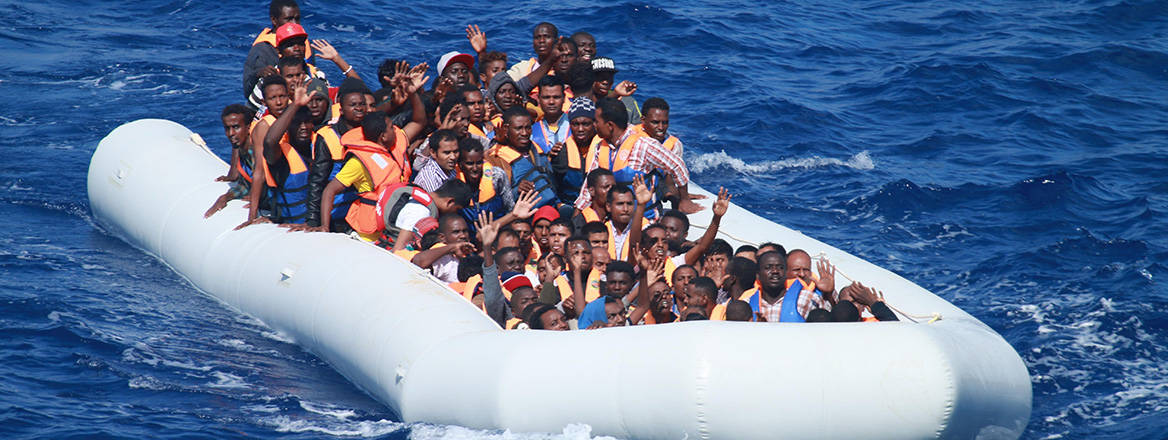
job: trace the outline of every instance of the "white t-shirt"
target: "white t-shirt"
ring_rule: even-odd
[[[447,283],[458,282],[458,274],[459,260],[453,255],[448,254],[441,257],[434,262],[431,267],[432,274],[437,278]]]
[[[394,226],[403,230],[409,230],[418,235],[416,227],[417,223],[424,218],[430,217],[430,210],[419,202],[411,201],[402,207],[394,224]]]

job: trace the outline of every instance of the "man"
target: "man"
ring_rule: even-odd
[[[372,242],[377,241],[381,235],[383,227],[383,217],[376,211],[380,191],[392,184],[401,184],[403,180],[403,171],[399,161],[394,158],[393,146],[395,142],[396,135],[387,115],[382,112],[373,112],[364,117],[360,132],[364,139],[347,143],[346,158],[341,170],[325,187],[321,196],[321,230],[330,231],[334,197],[343,191],[351,189],[357,193],[357,199],[351,204],[345,219],[351,228],[359,234],[362,239]]]
[[[574,216],[574,221],[583,227],[583,224],[594,222],[603,222],[607,220],[609,216],[606,203],[607,195],[615,184],[615,179],[611,171],[603,168],[596,168],[588,173],[586,181],[586,191],[591,192],[591,204],[582,210],[579,210],[577,215]]]
[[[548,244],[548,252],[555,254],[565,256],[564,251],[564,247],[567,239],[572,235],[573,229],[572,224],[566,219],[558,218],[549,225],[547,238]]]
[[[818,267],[819,279],[813,278],[811,270],[811,259],[808,253],[800,249],[794,249],[787,254],[787,275],[788,285],[799,284],[802,290],[811,290],[820,295],[829,305],[834,303],[835,298],[834,293],[835,268],[826,259],[822,259]]]
[[[629,125],[639,124],[641,119],[641,112],[632,96],[637,88],[636,84],[630,81],[615,82],[614,75],[620,71],[616,69],[612,59],[603,57],[596,57],[591,60],[595,79],[593,85],[592,92],[597,100],[605,97],[617,99],[625,106]]]
[[[657,97],[653,97],[646,100],[642,109],[643,115],[640,124],[635,126],[636,129],[659,142],[667,149],[673,152],[679,156],[683,156],[683,145],[677,138],[668,132],[670,108],[668,104],[664,99]]]
[[[315,125],[307,106],[311,99],[306,94],[307,85],[301,84],[294,88],[293,101],[272,124],[264,139],[264,161],[266,185],[270,190],[269,198],[274,222],[283,223],[305,224],[309,218],[308,206],[310,173],[308,166],[314,153],[314,143],[318,140],[315,134]]]
[[[726,287],[721,285],[726,275],[727,266],[733,255],[733,249],[726,240],[719,239],[715,239],[704,254],[702,261],[702,269],[703,275],[712,278],[720,288]]]
[[[467,184],[473,193],[471,202],[462,212],[463,216],[469,220],[477,219],[481,213],[490,213],[493,218],[500,218],[512,209],[515,202],[506,173],[502,169],[495,167],[485,167],[484,150],[482,144],[471,138],[459,140],[458,178]]]
[[[580,232],[589,242],[591,246],[602,249],[607,252],[609,240],[609,236],[606,223],[601,221],[593,221],[585,224],[580,228]]]
[[[665,228],[669,245],[673,248],[679,248],[683,243],[687,242],[688,232],[690,225],[688,218],[685,213],[672,209],[664,211],[658,223]]]
[[[344,163],[345,150],[337,127],[344,122],[339,120],[332,125],[327,125],[332,106],[328,98],[328,88],[324,81],[315,78],[308,81],[308,92],[310,97],[308,108],[314,122],[313,158],[309,176],[309,192],[307,204],[308,216],[306,224],[311,227],[319,227],[320,197],[328,183],[339,173]],[[356,198],[354,192],[348,191],[337,195],[334,199],[330,222],[331,232],[347,233],[351,230],[344,220],[351,202]],[[363,119],[365,110],[361,110],[359,117]]]
[[[636,282],[636,276],[632,265],[623,261],[611,261],[607,266],[605,273],[606,278],[604,295],[592,301],[588,302],[581,312],[577,327],[582,329],[590,327],[598,316],[608,316],[599,314],[597,309],[604,309],[606,302],[616,301],[626,304],[630,303],[634,300],[636,291],[632,288]],[[605,297],[612,298],[606,301]]]
[[[587,101],[594,107],[597,97],[593,92],[595,80],[595,73],[592,69],[591,62],[582,61],[578,61],[569,67],[566,82],[573,94],[570,104]]]
[[[516,106],[504,111],[503,124],[500,128],[501,135],[495,139],[499,143],[488,152],[488,159],[493,165],[502,167],[506,173],[513,192],[518,193],[533,191],[539,194],[540,198],[538,206],[559,206],[559,200],[556,194],[551,167],[546,157],[539,154],[532,148],[531,142],[532,118],[522,107]]]
[[[541,256],[550,252],[550,245],[548,239],[551,223],[559,218],[558,211],[553,207],[545,205],[537,210],[535,214],[532,218],[532,237],[538,247]]]
[[[435,277],[447,283],[458,282],[459,261],[474,252],[474,246],[470,242],[470,235],[468,223],[460,216],[456,214],[445,214],[438,218],[438,237],[439,243],[429,249],[420,251],[413,255],[410,260],[413,264],[425,269],[429,269]]]
[[[589,62],[596,56],[597,50],[595,38],[589,32],[580,31],[571,35],[571,40],[576,44],[578,52],[578,59],[581,61],[585,61]]]
[[[258,82],[263,77],[277,74],[276,65],[280,57],[276,50],[277,44],[275,30],[287,23],[300,23],[301,16],[299,7],[295,0],[272,0],[269,6],[269,16],[271,23],[271,27],[264,28],[254,41],[247,55],[243,71],[243,97],[248,98]],[[311,55],[309,48],[305,47],[305,55]]]
[[[230,200],[245,197],[250,189],[250,182],[254,163],[251,156],[249,143],[250,127],[255,111],[241,104],[232,104],[225,107],[221,113],[221,123],[232,150],[228,173],[215,179],[217,181],[229,182],[228,190],[218,198],[206,212],[204,216],[208,218],[218,211],[225,207]]]
[[[286,81],[278,75],[272,75],[264,78],[263,93],[264,104],[267,108],[268,114],[261,119],[253,122],[250,129],[251,157],[257,161],[252,177],[250,187],[248,191],[249,213],[247,221],[237,227],[241,228],[253,223],[268,221],[259,215],[261,200],[265,195],[266,169],[262,162],[265,157],[264,141],[271,125],[278,117],[282,115],[290,103],[291,99]]]
[[[595,108],[591,101],[578,101],[572,104],[567,115],[561,118],[568,122],[568,134],[565,139],[563,146],[559,148],[559,153],[551,157],[551,162],[556,179],[558,191],[557,196],[562,200],[574,200],[578,197],[584,178],[585,158],[589,156],[589,151],[600,144],[600,138],[595,135],[595,123],[594,118]]]
[[[460,53],[456,51],[452,51],[443,55],[436,66],[440,74],[438,79],[449,79],[456,89],[467,85],[471,85],[472,81],[472,76],[470,68],[474,63],[474,57],[468,54]]]
[[[598,102],[596,114],[596,131],[603,140],[593,156],[589,158],[587,166],[588,172],[598,167],[612,170],[617,183],[631,182],[634,177],[648,175],[663,175],[672,177],[678,186],[679,201],[678,209],[687,214],[699,211],[703,208],[694,203],[688,191],[688,172],[682,159],[666,149],[654,139],[628,129],[627,112],[624,106],[617,101],[605,98]],[[576,202],[576,208],[582,210],[591,204],[591,193],[582,191]],[[648,179],[650,184],[657,179]]]
[[[805,322],[808,313],[813,309],[824,308],[827,302],[813,289],[804,289],[800,282],[787,281],[787,260],[778,252],[769,251],[758,256],[758,270],[757,275],[759,287],[747,290],[738,298],[748,303],[759,321],[774,322]]]
[[[311,64],[306,62],[307,58],[307,33],[298,23],[288,22],[278,28],[275,35],[277,53],[280,59],[272,65],[278,68],[286,58],[299,59],[305,68],[304,72],[306,76],[325,80],[325,74]],[[353,69],[339,54],[335,49],[324,40],[314,40],[313,44],[318,50],[322,58],[332,61],[344,72],[346,76],[359,78]],[[259,107],[261,102],[260,84],[257,83],[249,96],[249,104]],[[293,60],[287,64],[296,64]]]
[[[470,134],[490,140],[494,139],[495,133],[495,126],[491,124],[487,115],[487,106],[484,93],[479,88],[472,85],[465,85],[459,89],[463,99],[465,106],[469,112],[469,119],[468,130]]]
[[[359,79],[346,78],[339,88],[336,96],[340,106],[340,117],[332,126],[336,134],[343,136],[355,128],[359,128],[366,114],[372,110],[367,106],[364,96],[371,93],[366,85]]]
[[[433,223],[442,215],[455,214],[469,203],[471,192],[464,182],[456,180],[449,180],[434,191],[427,191],[413,185],[394,185],[387,188],[379,198],[378,202],[384,215],[384,228],[379,242],[395,253],[411,247],[417,249],[428,223]]]
[[[644,220],[644,206],[650,194],[639,178],[634,181],[635,190],[624,185],[616,185],[608,192],[606,209],[610,215],[610,220],[605,223],[609,234],[608,249],[610,257],[614,260],[625,260],[631,263],[635,262],[635,254],[631,251],[632,243],[639,243],[642,231],[641,226]]]
[[[430,147],[426,154],[419,154],[415,162],[421,164],[414,178],[414,184],[428,191],[434,191],[448,180],[453,179],[457,176],[456,170],[459,156],[459,140],[454,131],[447,129],[442,129],[433,133],[430,137]]]
[[[553,51],[559,38],[558,30],[555,25],[547,22],[541,22],[534,27],[532,37],[532,48],[537,56],[521,62],[520,62],[511,67],[507,72],[512,79],[517,81],[531,73],[549,61],[555,61],[546,57]]]
[[[565,98],[563,81],[555,76],[546,76],[540,80],[538,100],[540,109],[543,116],[535,122],[532,131],[531,142],[540,154],[554,158],[560,154],[566,141],[570,136],[569,118],[564,117],[564,108]]]

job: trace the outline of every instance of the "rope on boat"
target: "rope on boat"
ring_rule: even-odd
[[[942,319],[942,315],[938,312],[934,312],[926,315],[916,315],[907,313],[894,306],[886,301],[883,301],[891,310],[915,323],[920,323],[921,320],[927,320],[926,324],[932,324]],[[718,234],[739,242],[745,244],[751,245],[757,248],[759,244],[751,241],[740,238],[722,230],[718,230]],[[842,277],[846,280],[853,283],[856,281],[848,276],[836,266],[836,274]],[[826,258],[826,254],[822,251],[810,258],[813,260],[822,260]],[[690,226],[699,228],[704,230],[708,230],[708,225],[695,224],[691,222]]]

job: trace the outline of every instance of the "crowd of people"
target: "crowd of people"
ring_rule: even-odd
[[[437,75],[431,81],[428,64],[390,58],[364,77],[327,40],[309,40],[295,0],[272,0],[269,9],[270,24],[255,39],[243,66],[243,103],[226,106],[220,117],[232,151],[227,190],[205,214],[209,218],[233,199],[246,199],[249,219],[238,227],[271,221],[301,231],[348,234],[374,244],[430,272],[506,329],[567,330],[699,320],[778,322],[848,322],[898,319],[876,290],[856,282],[836,290],[834,266],[822,258],[815,267],[809,253],[772,243],[734,248],[716,235],[732,196],[724,189],[709,203],[713,219],[696,241],[691,240],[689,215],[704,209],[703,197],[690,194],[682,142],[669,132],[670,104],[656,96],[638,103],[636,82],[615,80],[616,63],[601,54],[595,37],[582,31],[565,38],[553,23],[540,23],[532,30],[533,57],[515,63],[504,53],[488,49],[487,34],[474,24],[465,28],[472,53],[448,52],[436,62]],[[315,62],[330,60],[344,77],[335,88]],[[374,75],[379,89],[374,92],[363,79]]]

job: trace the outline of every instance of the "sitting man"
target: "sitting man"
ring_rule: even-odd
[[[484,159],[484,149],[480,142],[468,138],[459,141],[458,179],[466,183],[471,188],[473,195],[470,203],[462,212],[463,216],[469,220],[477,219],[480,213],[486,212],[492,214],[494,218],[500,218],[505,214],[510,211],[515,201],[511,197],[510,183],[504,171],[499,168],[486,166]]]
[[[571,330],[563,314],[557,308],[544,304],[532,304],[523,312],[524,322],[533,330],[543,330],[566,331]]]
[[[551,166],[546,157],[539,154],[531,147],[531,116],[521,107],[513,107],[504,112],[503,123],[496,137],[498,144],[489,151],[487,160],[493,165],[503,168],[507,175],[513,192],[521,193],[534,190],[540,197],[539,206],[549,205],[555,207],[559,206],[559,200],[556,195]]]
[[[385,218],[376,210],[380,194],[391,185],[401,185],[403,180],[401,162],[395,159],[392,147],[397,136],[387,115],[382,112],[373,112],[364,117],[360,133],[365,140],[349,142],[346,146],[347,150],[345,162],[340,171],[325,187],[321,196],[321,229],[328,232],[331,227],[331,213],[336,195],[347,190],[355,191],[357,196],[348,209],[345,219],[349,226],[365,241],[374,242],[381,237]]]
[[[595,38],[588,32],[581,31],[573,34],[570,37],[576,45],[578,50],[578,57],[579,61],[585,61],[590,62],[595,56],[597,52]]]
[[[586,223],[598,222],[604,222],[608,220],[607,201],[607,195],[615,184],[615,180],[611,171],[603,168],[597,168],[588,173],[586,180],[586,186],[584,190],[591,193],[591,204],[587,207],[581,210],[574,216],[573,221],[582,228]]]
[[[269,193],[273,221],[277,223],[291,223],[302,224],[308,221],[309,177],[309,165],[313,156],[313,143],[318,140],[315,134],[314,125],[307,105],[309,101],[304,83],[295,87],[292,102],[272,124],[264,138],[264,151],[263,164],[265,171],[264,176]]]
[[[447,129],[442,129],[433,133],[430,137],[430,147],[424,152],[418,152],[430,154],[418,154],[414,161],[417,171],[414,177],[414,184],[428,191],[434,191],[446,181],[457,178],[457,168],[459,153],[459,140],[454,131]]]
[[[458,214],[445,214],[438,218],[437,239],[439,243],[429,249],[416,252],[411,256],[410,261],[414,264],[425,269],[429,269],[435,277],[447,283],[458,282],[458,272],[460,260],[474,253],[474,246],[470,242],[469,224]]]
[[[221,123],[232,150],[228,173],[215,179],[229,183],[228,190],[218,198],[206,212],[204,216],[208,218],[226,206],[230,200],[243,198],[248,194],[254,164],[249,143],[250,133],[250,126],[254,117],[255,111],[241,104],[230,104],[221,111]]]
[[[821,295],[812,288],[807,290],[799,279],[787,280],[787,260],[778,252],[769,251],[758,256],[758,271],[757,275],[759,287],[747,290],[738,298],[748,302],[758,321],[775,322],[804,322],[812,309],[824,308],[828,305]]]
[[[271,0],[269,7],[269,15],[271,26],[263,29],[253,42],[245,61],[243,72],[243,97],[248,98],[261,78],[277,74],[276,66],[279,60],[280,56],[276,49],[277,43],[275,30],[289,22],[299,24],[301,20],[300,8],[295,0]],[[303,47],[305,57],[310,55],[310,47]]]
[[[471,195],[470,188],[464,183],[455,179],[446,182],[434,191],[427,191],[417,186],[400,184],[391,186],[383,190],[378,200],[384,220],[384,229],[379,243],[395,252],[403,250],[411,245],[415,250],[419,247],[417,242],[421,235],[418,230],[419,224],[426,219],[436,220],[440,215],[455,214],[469,203]]]
[[[584,180],[584,172],[585,158],[589,157],[591,150],[597,147],[601,139],[595,135],[595,123],[594,119],[595,109],[591,102],[581,101],[572,105],[564,119],[569,120],[569,134],[566,138],[560,152],[551,158],[553,172],[557,179],[558,195],[562,200],[576,200]]]
[[[588,328],[600,316],[607,316],[609,313],[599,313],[607,308],[606,304],[616,302],[626,306],[635,299],[635,292],[633,288],[637,278],[632,265],[623,261],[613,261],[607,264],[606,273],[606,288],[603,296],[588,303],[581,312],[577,328]],[[606,302],[605,298],[610,298]]]

